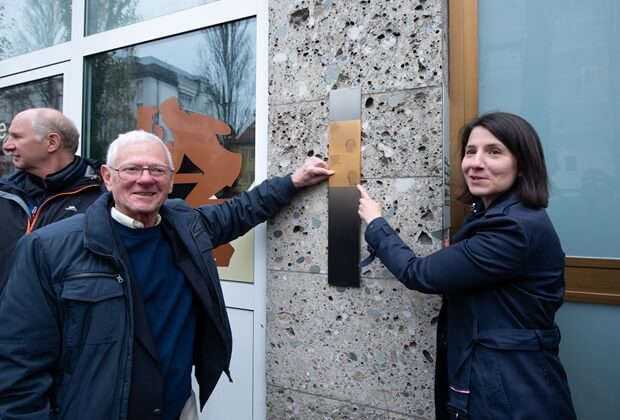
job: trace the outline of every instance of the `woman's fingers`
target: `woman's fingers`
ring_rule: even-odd
[[[362,199],[363,198],[370,198],[365,188],[358,184],[357,187],[360,193]]]

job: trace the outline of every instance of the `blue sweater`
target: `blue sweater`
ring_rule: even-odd
[[[193,293],[183,274],[175,264],[171,247],[160,226],[141,229],[132,229],[115,222],[113,222],[126,249],[139,291],[142,298],[157,349],[164,386],[164,396],[163,419],[172,419],[177,417],[191,394],[191,373],[193,358],[193,346],[196,323],[196,311],[193,301]]]

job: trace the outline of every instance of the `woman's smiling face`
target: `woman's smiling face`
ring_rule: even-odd
[[[486,208],[496,199],[512,187],[518,174],[517,162],[516,158],[500,140],[484,127],[478,126],[470,132],[461,166],[462,172],[469,191],[473,196],[480,197]]]

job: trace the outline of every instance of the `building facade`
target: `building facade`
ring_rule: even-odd
[[[505,0],[178,0],[174,2],[137,0],[0,0],[0,138],[4,138],[13,114],[32,106],[48,106],[63,110],[82,129],[81,155],[103,159],[107,144],[122,132],[140,127],[160,135],[179,156],[175,194],[197,205],[229,198],[269,176],[290,173],[310,155],[328,159],[329,93],[334,89],[361,87],[362,183],[381,204],[390,223],[420,256],[438,250],[461,223],[465,210],[454,198],[460,182],[456,138],[461,124],[478,113],[499,109],[522,114],[537,127],[543,140],[552,182],[551,214],[567,253],[568,301],[557,316],[564,335],[561,351],[580,418],[606,418],[620,409],[613,391],[620,368],[615,352],[620,343],[620,287],[619,238],[613,215],[620,196],[619,90],[620,58],[620,6],[612,0],[602,0],[541,2]],[[327,284],[328,188],[325,184],[301,194],[285,211],[222,251],[220,270],[234,337],[232,384],[223,378],[200,417],[228,420],[271,419],[432,419],[436,324],[441,298],[406,290],[378,261],[362,270],[360,288],[333,287]],[[6,158],[0,170],[4,176],[13,169]]]

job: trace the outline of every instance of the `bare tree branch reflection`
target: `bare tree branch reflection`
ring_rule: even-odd
[[[246,99],[254,97],[255,79],[254,39],[250,36],[249,23],[255,21],[241,20],[210,28],[204,31],[204,43],[198,52],[198,73],[202,79],[201,90],[206,94],[206,113],[226,122],[232,127],[232,138],[237,137],[254,121],[255,103]]]
[[[101,32],[115,28],[121,27],[138,21],[136,14],[136,9],[138,0],[87,0],[87,33],[92,34]]]
[[[135,59],[132,47],[118,51],[103,53],[96,56],[89,60],[90,83],[87,94],[89,98],[86,114],[88,116],[85,140],[90,139],[87,154],[90,158],[103,159],[108,145],[118,134],[135,128],[135,121],[133,105],[136,93],[135,87],[131,80],[135,65]]]
[[[22,54],[68,41],[70,39],[71,25],[71,1],[63,0],[52,0],[48,1],[32,0],[26,0],[21,9],[22,14],[18,22],[17,29],[14,33],[12,45],[14,55]]]
[[[0,119],[10,122],[14,115],[28,108],[41,107],[48,107],[62,110],[62,76],[56,76],[6,88],[0,90]]]
[[[20,4],[18,16],[11,16],[5,5],[0,5],[0,21],[2,25],[0,29],[0,59],[15,56],[69,41],[71,36],[72,0],[25,0]],[[87,0],[87,30],[89,34],[96,33],[137,22],[136,7],[139,0]]]
[[[15,23],[13,18],[9,17],[5,9],[4,5],[0,4],[0,21],[2,24],[0,27],[0,59],[11,57],[13,54],[13,49],[9,39],[7,35],[9,32],[9,28],[14,27]]]

